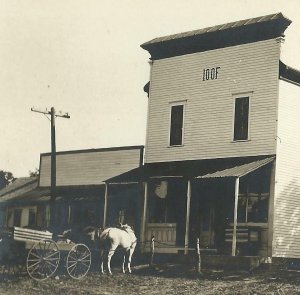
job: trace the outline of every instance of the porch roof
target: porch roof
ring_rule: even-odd
[[[0,206],[1,204],[12,203],[22,201],[46,201],[50,200],[50,189],[48,188],[40,188],[38,187],[31,190],[24,192],[16,192],[12,194],[5,196],[0,199]]]
[[[209,173],[201,176],[196,177],[196,179],[213,178],[235,177],[241,177],[246,175],[266,165],[271,162],[276,158],[274,157],[269,157],[264,159],[263,159],[244,164],[236,166],[230,168],[217,171],[213,173]]]
[[[104,185],[82,186],[61,187],[57,187],[57,195],[56,200],[57,202],[62,201],[87,201],[98,200],[104,196]],[[11,194],[7,196],[0,198],[0,206],[13,203],[15,204],[24,203],[29,204],[45,202],[49,202],[51,197],[51,189],[48,187],[38,187],[34,189],[26,192],[20,193]]]
[[[275,156],[271,155],[265,156],[234,157],[230,158],[223,158],[185,161],[154,163],[146,163],[145,165],[114,177],[106,180],[105,182],[109,184],[125,184],[142,182],[151,179],[158,178],[162,179],[175,178],[198,179],[203,178],[232,177],[237,177],[245,175],[269,163],[275,159]]]

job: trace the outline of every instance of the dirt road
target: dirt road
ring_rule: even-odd
[[[26,274],[19,276],[0,275],[0,294],[16,294],[20,295],[25,294],[95,294],[148,294],[194,294],[213,295],[220,294],[224,295],[247,294],[289,295],[300,294],[300,272],[274,271],[259,270],[252,273],[246,272],[236,272],[204,270],[203,275],[199,277],[191,267],[180,265],[168,265],[166,266],[158,266],[151,269],[141,266],[133,269],[133,274],[122,274],[119,269],[115,269],[113,275],[106,274],[102,275],[97,272],[89,273],[83,280],[73,280],[64,275],[60,275],[43,282],[36,282],[28,278]]]

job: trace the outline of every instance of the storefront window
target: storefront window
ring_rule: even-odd
[[[270,177],[269,174],[270,170],[264,169],[265,170],[258,171],[255,175],[251,175],[241,180],[240,185],[238,205],[238,222],[253,222],[262,223],[268,221],[268,214],[269,192],[269,188],[270,184],[269,181]]]
[[[238,209],[238,221],[241,222],[267,222],[268,218],[268,195],[260,195],[256,196],[239,196]]]
[[[157,181],[152,183],[150,188],[149,195],[150,195],[149,202],[149,222],[154,223],[178,223],[179,220],[185,220],[186,206],[186,194],[187,188],[185,182],[181,181],[171,180],[173,181]]]

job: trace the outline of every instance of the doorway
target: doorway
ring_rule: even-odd
[[[214,195],[212,194],[205,195],[203,194],[193,195],[191,202],[190,228],[190,247],[194,247],[196,243],[197,238],[201,239],[200,240],[200,248],[215,248],[215,241],[216,235],[215,231],[216,217],[216,207]]]
[[[224,245],[224,240],[226,221],[227,207],[231,204],[228,204],[226,196],[229,194],[230,182],[217,179],[209,179],[205,180],[194,182],[192,188],[191,204],[190,227],[190,247],[195,247],[197,238],[200,238],[200,248],[221,249]]]
[[[199,207],[199,233],[200,243],[201,247],[208,248],[213,248],[215,245],[215,231],[214,227],[215,219],[215,208],[213,203],[209,200],[204,200],[204,202],[202,202],[202,206]]]

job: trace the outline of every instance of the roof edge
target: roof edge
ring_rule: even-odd
[[[0,198],[1,198],[7,195],[15,192],[16,191],[34,184],[35,182],[37,186],[38,184],[38,177],[25,177],[23,178],[28,178],[28,181],[24,183],[17,185],[12,185],[12,187],[9,185],[0,190]],[[2,195],[1,193],[2,190]]]
[[[274,39],[283,35],[286,28],[293,22],[281,13],[277,13],[264,16],[242,20],[220,25],[205,28],[177,34],[156,38],[142,44],[141,47],[149,52],[152,60],[165,58],[199,52],[222,48],[265,40]]]
[[[279,79],[289,82],[296,85],[300,86],[300,71],[285,64],[280,60],[279,63]]]
[[[288,18],[286,17],[280,12],[277,13],[259,17],[246,19],[228,23],[224,23],[224,24],[207,27],[200,29],[173,34],[154,38],[140,45],[144,49],[146,49],[147,45],[165,42],[172,40],[180,39],[189,37],[194,36],[205,33],[213,33],[211,32],[233,29],[237,27],[248,26],[255,23],[260,23],[277,20],[284,20],[286,28],[293,22]],[[256,19],[256,22],[251,21]]]
[[[140,150],[144,150],[145,145],[137,145],[135,146],[127,146],[115,147],[103,148],[91,149],[73,150],[62,151],[56,152],[56,155],[68,154],[83,153],[102,152],[110,151],[129,150],[135,150],[133,149]],[[51,152],[47,152],[49,153],[41,153],[40,156],[50,156],[51,154]]]

